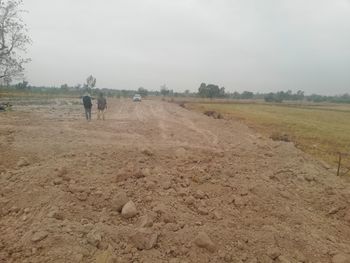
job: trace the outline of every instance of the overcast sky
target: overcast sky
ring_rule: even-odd
[[[27,67],[26,78],[33,85],[60,85],[65,83],[72,85],[84,82],[89,74],[93,74],[97,79],[97,88],[136,89],[141,86],[155,91],[163,84],[176,91],[197,90],[201,82],[217,84],[225,87],[227,91],[244,91],[265,92],[290,89],[294,91],[301,89],[307,93],[334,94],[350,92],[350,0],[175,0],[24,0],[24,8],[29,11],[25,16],[33,43],[28,52],[33,61]]]

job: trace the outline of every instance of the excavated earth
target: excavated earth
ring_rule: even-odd
[[[129,100],[110,100],[105,121],[97,121],[95,111],[91,123],[84,120],[83,109],[78,100],[43,100],[14,101],[13,111],[0,112],[0,262],[184,262],[328,262],[339,263],[350,262],[350,185],[347,177],[337,177],[333,169],[315,160],[294,147],[292,143],[273,141],[262,136],[238,121],[212,118],[185,109],[175,104],[151,100],[135,103]]]

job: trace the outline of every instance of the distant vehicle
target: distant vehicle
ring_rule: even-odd
[[[136,102],[141,102],[142,98],[140,94],[135,94],[133,98],[133,101]]]

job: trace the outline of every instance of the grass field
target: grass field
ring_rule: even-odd
[[[305,104],[276,104],[254,103],[187,103],[186,107],[202,112],[209,111],[215,111],[221,114],[226,118],[235,118],[243,121],[260,132],[273,138],[288,138],[295,143],[296,146],[306,152],[324,161],[333,166],[337,165],[338,157],[337,152],[350,152],[350,105],[328,104],[321,105]],[[350,164],[350,157],[344,158],[344,164]]]

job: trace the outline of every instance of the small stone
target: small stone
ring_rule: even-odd
[[[54,185],[58,185],[62,184],[63,181],[62,178],[55,178],[53,181]]]
[[[101,234],[95,231],[90,231],[92,232],[88,233],[87,238],[87,242],[92,245],[96,247],[98,247],[98,246],[100,243],[102,239]]]
[[[243,253],[240,257],[241,261],[246,262],[248,259],[249,258],[247,253]]]
[[[166,190],[170,189],[172,185],[171,181],[165,181],[163,184],[163,189]]]
[[[112,206],[116,211],[121,212],[122,209],[125,204],[129,201],[125,192],[123,191],[119,191],[112,199]]]
[[[66,167],[62,167],[60,168],[59,168],[57,172],[57,176],[62,177],[63,177],[68,174],[68,171]]]
[[[176,218],[175,215],[169,212],[164,211],[166,212],[162,213],[161,218],[164,223],[174,223],[176,222]]]
[[[196,201],[194,197],[192,196],[190,196],[185,199],[185,203],[188,205],[193,205],[195,202]]]
[[[103,196],[103,192],[100,190],[96,190],[98,191],[94,192],[94,196],[95,195],[99,197],[102,197]]]
[[[165,213],[167,209],[165,205],[162,203],[156,203],[153,208],[153,211],[159,214],[161,214]]]
[[[167,223],[166,225],[165,223],[164,229],[167,229],[165,230],[175,232],[177,231],[181,228],[180,227],[178,224],[174,223]]]
[[[146,249],[146,250],[150,249],[154,247],[156,243],[158,238],[158,234],[153,232],[151,229],[147,228],[140,228],[136,230],[130,237],[131,242],[139,249],[142,250]]]
[[[37,231],[39,232],[34,233],[31,239],[32,242],[38,242],[44,239],[48,236],[49,233],[46,231]]]
[[[57,219],[58,220],[63,220],[63,216],[60,212],[56,211],[51,211],[50,213],[49,211],[48,217]]]
[[[258,263],[258,262],[257,258],[254,257],[246,261],[248,263]]]
[[[298,260],[296,261],[303,263],[307,261],[306,257],[305,256],[305,255],[298,251],[296,251],[295,254],[294,258]]]
[[[72,181],[68,187],[69,192],[74,193],[82,193],[86,190],[85,188],[75,184]]]
[[[121,213],[123,217],[129,219],[127,218],[131,218],[137,215],[137,210],[135,205],[134,202],[130,201],[128,202],[123,206],[122,211]]]
[[[332,261],[332,263],[350,263],[350,255],[348,254],[344,254],[340,253],[342,254],[337,254],[333,256]]]
[[[147,156],[153,156],[154,154],[151,150],[147,149],[145,149],[141,151],[141,153]]]
[[[267,255],[263,255],[259,258],[259,262],[262,263],[274,263],[275,261],[268,256]]]
[[[216,211],[214,211],[214,218],[217,220],[222,220],[223,218],[220,212]]]
[[[75,255],[74,256],[74,262],[80,263],[78,262],[83,262],[84,255],[82,254],[77,254]]]
[[[146,177],[145,176],[145,175],[143,171],[141,170],[138,171],[134,173],[134,177],[138,179]]]
[[[16,207],[17,206],[13,206],[10,208],[10,212],[17,213],[20,211],[20,208]]]
[[[274,260],[278,258],[281,254],[280,250],[277,248],[270,248],[269,250],[268,248],[267,254],[270,258]]]
[[[198,247],[203,248],[211,252],[213,252],[217,249],[216,248],[214,244],[207,234],[204,232],[199,232],[199,233],[195,239],[194,242]]]
[[[199,190],[198,190],[194,193],[194,197],[198,199],[204,199],[206,195],[205,194],[203,191]]]
[[[143,177],[147,177],[151,176],[151,172],[149,168],[143,168],[145,169],[141,169],[143,170],[141,171],[143,175]]]
[[[291,263],[291,261],[284,256],[282,255],[281,255],[277,258],[277,262],[282,263]]]
[[[178,189],[177,190],[177,194],[182,197],[187,196],[188,193],[186,189],[182,188]]]
[[[23,157],[21,157],[17,163],[17,166],[20,167],[24,167],[30,165],[29,161],[25,158]]]
[[[153,190],[156,186],[155,182],[154,182],[150,180],[146,180],[145,184],[145,188],[148,190]]]
[[[148,195],[149,196],[146,196],[144,200],[147,202],[149,202],[153,201],[153,198],[152,197]]]
[[[331,236],[329,235],[325,238],[328,240],[334,243],[336,243],[336,240],[334,236]]]
[[[313,175],[307,174],[305,175],[304,176],[305,180],[309,182],[315,181],[315,177]]]
[[[244,198],[240,197],[241,196],[236,196],[234,199],[234,204],[237,206],[244,206],[245,204]]]
[[[201,215],[208,215],[209,212],[207,208],[203,207],[199,207],[198,209],[198,213]]]
[[[151,227],[153,226],[153,220],[149,215],[145,215],[141,217],[139,222],[139,226],[140,228]]]
[[[338,213],[339,211],[345,208],[346,207],[340,206],[336,206],[338,207],[332,207],[329,211],[328,213],[329,215]]]
[[[76,196],[78,200],[82,201],[86,201],[88,197],[88,194],[84,192],[80,193],[79,192]]]

